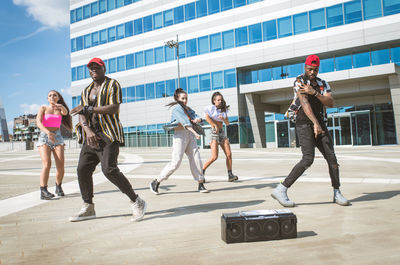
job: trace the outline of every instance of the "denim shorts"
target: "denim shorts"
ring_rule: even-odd
[[[219,132],[212,132],[211,136],[211,140],[215,140],[219,143],[217,144],[223,144],[225,140],[226,138],[227,140],[227,138],[223,129],[220,129]]]
[[[47,145],[52,149],[59,145],[64,145],[64,141],[60,130],[53,131],[54,135],[55,133],[55,141],[53,142],[50,141],[47,134],[43,132],[40,133],[38,141],[36,145],[37,147],[41,146],[45,144]]]

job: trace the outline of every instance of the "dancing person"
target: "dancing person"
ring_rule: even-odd
[[[194,180],[198,182],[198,191],[202,193],[208,192],[204,185],[204,176],[202,172],[202,163],[198,146],[195,138],[200,140],[200,135],[192,128],[192,123],[201,123],[202,121],[191,108],[187,106],[188,98],[188,94],[181,88],[177,88],[174,93],[174,101],[166,105],[170,107],[174,106],[171,116],[171,122],[169,126],[173,127],[174,132],[173,141],[172,159],[164,168],[161,172],[159,177],[153,180],[150,184],[150,189],[154,194],[159,194],[159,186],[161,182],[168,179],[179,167],[182,161],[184,153],[188,156],[191,172]]]
[[[225,154],[226,158],[226,165],[228,173],[228,181],[231,182],[238,180],[238,177],[232,173],[232,154],[230,146],[229,139],[227,138],[223,129],[223,123],[229,126],[229,121],[227,113],[229,108],[226,104],[225,100],[220,92],[214,92],[211,98],[211,104],[205,108],[205,118],[207,122],[211,125],[212,129],[211,141],[210,145],[211,149],[211,157],[207,160],[203,166],[203,174],[205,174],[206,169],[218,158],[219,148],[220,145]]]
[[[320,63],[319,57],[315,55],[309,55],[305,62],[305,73],[296,78],[294,85],[294,90],[295,98],[293,104],[296,111],[296,131],[302,151],[302,160],[296,164],[284,181],[275,188],[271,195],[275,199],[283,206],[288,207],[294,207],[295,203],[288,198],[287,191],[293,184],[303,173],[308,168],[312,165],[315,155],[315,147],[317,147],[327,162],[332,186],[333,186],[333,202],[343,206],[349,205],[349,201],[340,193],[339,167],[334,150],[333,141],[324,121],[325,115],[325,106],[333,108],[334,102],[330,87],[327,82],[317,77]]]
[[[83,143],[79,159],[77,170],[78,180],[81,194],[84,204],[80,212],[70,218],[71,223],[72,222],[96,218],[93,200],[93,173],[100,162],[102,171],[106,178],[121,190],[132,201],[132,220],[137,221],[141,220],[145,214],[146,206],[146,202],[135,193],[129,181],[119,169],[117,165],[117,161],[119,153],[119,146],[124,144],[124,139],[123,128],[119,119],[119,110],[122,100],[122,96],[120,84],[115,80],[110,78],[105,75],[106,70],[104,62],[99,58],[92,58],[87,65],[90,75],[94,81],[82,91],[80,105],[71,110],[72,115],[79,114],[79,122],[76,127],[79,141]]]

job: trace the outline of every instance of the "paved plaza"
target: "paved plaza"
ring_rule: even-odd
[[[0,265],[15,264],[253,264],[400,264],[400,195],[400,146],[375,147],[344,147],[336,149],[341,170],[342,192],[351,202],[352,206],[344,207],[332,203],[332,191],[326,163],[318,151],[314,164],[289,190],[289,196],[298,206],[290,209],[297,215],[298,238],[263,242],[228,244],[221,240],[221,214],[243,210],[278,209],[282,208],[270,195],[271,191],[288,173],[301,157],[300,149],[233,149],[234,172],[240,177],[240,182],[228,183],[224,156],[221,150],[220,158],[206,171],[207,186],[211,193],[198,193],[196,184],[191,177],[188,160],[184,159],[180,167],[170,179],[161,184],[159,196],[151,193],[148,187],[150,182],[170,159],[171,148],[145,149],[121,148],[119,161],[121,170],[126,174],[136,191],[148,204],[147,213],[141,222],[131,222],[131,206],[126,196],[104,178],[98,166],[95,175],[95,195],[94,199],[97,219],[75,223],[68,222],[68,217],[78,211],[82,204],[77,183],[76,169],[80,149],[66,150],[66,174],[63,186],[67,195],[60,199],[49,201],[39,201],[39,177],[41,162],[37,151],[5,152],[0,153]],[[54,162],[49,183],[50,191],[54,191],[55,167]],[[203,163],[210,155],[210,150],[200,150]]]

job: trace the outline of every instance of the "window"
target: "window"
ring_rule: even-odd
[[[161,11],[160,13],[154,14],[153,17],[153,26],[154,30],[157,29],[162,28],[163,26],[163,16]]]
[[[188,21],[194,19],[196,15],[195,10],[195,3],[193,2],[194,3],[186,4],[185,7],[185,21]]]
[[[182,88],[183,90],[187,91],[187,78],[185,77],[181,78],[180,79],[180,83],[179,81],[178,87]]]
[[[283,69],[287,67],[283,66],[277,66],[279,67],[275,67],[271,69],[272,73],[272,76],[273,80],[280,80],[284,78],[285,77],[284,73],[286,73],[285,69]]]
[[[91,7],[89,3],[87,6],[86,4],[83,8],[83,19],[86,19],[90,17],[91,15]]]
[[[261,23],[257,23],[259,24],[250,25],[248,28],[249,34],[249,42],[250,44],[257,43],[262,41],[262,34]]]
[[[350,55],[345,55],[347,56],[336,57],[335,60],[336,71],[351,69],[352,67],[352,59]]]
[[[222,32],[223,49],[227,49],[235,47],[234,46],[234,32],[233,30],[229,30],[229,31]]]
[[[91,34],[88,34],[84,36],[84,47],[85,49],[91,47]]]
[[[199,75],[200,91],[207,91],[211,90],[211,86],[210,73],[205,73],[207,74],[203,74]]]
[[[208,13],[209,15],[220,12],[220,5],[219,1],[212,0],[208,0]]]
[[[272,79],[272,73],[270,68],[266,69],[259,70],[259,74],[258,74],[260,82],[262,82],[271,81]]]
[[[135,86],[130,86],[132,87],[128,87],[127,90],[127,102],[134,102],[135,100]]]
[[[117,70],[116,58],[112,58],[108,60],[108,73],[115,73]]]
[[[118,72],[126,70],[125,69],[125,56],[121,56],[117,58],[117,70]]]
[[[84,67],[85,71],[85,78],[90,78],[90,74],[88,68],[86,67]]]
[[[79,8],[77,8],[76,11],[76,20],[77,22],[82,20],[83,18],[83,8],[81,7]]]
[[[165,62],[164,61],[164,52],[163,47],[159,47],[154,49],[155,58],[155,62],[156,64],[161,63]]]
[[[289,17],[286,17],[278,19],[278,34],[279,38],[290,36],[292,35],[292,23],[290,15]]]
[[[181,6],[174,8],[174,24],[176,24],[184,22],[184,6]]]
[[[125,24],[125,37],[128,37],[133,36],[133,22],[131,21],[127,22]]]
[[[163,80],[162,82],[158,82],[155,84],[156,94],[156,98],[162,98],[166,96],[165,86],[165,82]]]
[[[165,54],[165,62],[170,61],[175,59],[175,48],[169,48],[168,46],[164,46]]]
[[[233,4],[232,1],[233,0],[220,0],[221,2],[221,11],[223,11],[227,10],[232,9]]]
[[[145,59],[145,64],[146,66],[151,65],[154,63],[153,53],[153,49],[148,49],[150,50],[146,50],[144,53]]]
[[[84,79],[84,70],[85,72],[84,66],[81,66],[77,67],[77,80],[81,80]]]
[[[127,88],[123,87],[122,89],[121,87],[122,99],[122,103],[127,103],[127,95],[126,97],[127,92]]]
[[[362,20],[361,4],[360,0],[356,1],[352,1],[344,3],[345,21],[346,24],[357,22]]]
[[[76,39],[71,39],[71,52],[75,52],[77,50],[76,43]]]
[[[141,101],[145,100],[145,90],[144,85],[140,85],[136,86],[136,94],[135,101]]]
[[[175,87],[175,79],[170,79],[172,80],[167,80],[166,83],[166,92],[167,96],[173,96],[176,88]]]
[[[247,26],[243,27],[235,29],[235,41],[236,47],[241,47],[239,46],[247,45],[248,43],[248,37],[247,30]]]
[[[337,4],[339,5],[336,5],[329,7],[326,8],[327,18],[327,26],[328,28],[337,26],[342,25],[343,25],[343,8],[342,4]]]
[[[370,53],[368,52],[363,53],[353,54],[353,62],[354,68],[356,68],[370,66]]]
[[[107,10],[106,4],[106,0],[99,0],[99,12],[100,14],[106,12]]]
[[[76,38],[76,50],[78,51],[83,49],[83,37],[80,37]]]
[[[196,2],[196,16],[197,18],[205,16],[207,16],[207,0],[199,0],[197,1]]]
[[[117,40],[121,39],[125,37],[124,34],[125,33],[124,24],[119,24],[121,25],[116,26],[116,38]]]
[[[115,0],[107,0],[107,11],[109,11],[115,9]]]
[[[227,88],[236,87],[236,70],[234,69],[224,70],[224,87]]]
[[[110,27],[112,28],[108,28],[108,42],[111,42],[116,40],[116,28],[114,27]]]
[[[211,73],[211,76],[212,90],[216,90],[223,89],[223,72],[221,71],[217,72],[215,72]]]
[[[133,69],[134,67],[134,54],[129,54],[125,56],[126,68],[126,70]]]
[[[76,69],[75,67],[71,69],[71,77],[72,81],[76,81],[77,80],[77,76]]]
[[[372,19],[377,17],[381,17],[382,15],[382,13],[381,0],[363,0],[363,8],[364,20]]]
[[[287,73],[289,78],[296,77],[299,75],[301,75],[303,72],[304,67],[304,63],[299,63],[297,64],[288,65],[287,68]]]
[[[186,43],[186,53],[187,57],[196,56],[197,54],[197,43],[196,39],[190,39],[192,40],[187,40]]]
[[[76,22],[75,10],[71,10],[70,13],[70,22],[71,24]]]
[[[201,55],[199,54],[209,53],[209,43],[208,36],[204,36],[206,37],[202,37],[198,38],[198,54]]]
[[[150,84],[146,84],[146,99],[154,99],[155,97],[155,90],[154,83],[148,83]]]
[[[334,58],[327,58],[329,59],[324,59],[320,60],[319,74],[320,73],[333,72],[335,69],[335,65]]]
[[[185,58],[186,56],[186,46],[185,41],[181,41],[183,42],[179,42],[179,57],[181,58]]]
[[[263,23],[263,40],[266,41],[274,39],[278,38],[277,37],[276,20],[272,20]]]
[[[395,47],[397,48],[392,48],[390,49],[391,55],[391,61],[394,63],[399,64],[400,62],[400,47]]]
[[[143,58],[144,60],[143,52],[138,52],[136,53],[135,54],[135,68],[141,67],[144,66],[144,62]]]
[[[173,15],[173,9],[168,10],[163,12],[164,23],[164,27],[168,26],[173,25],[174,20]]]
[[[153,29],[153,20],[152,15],[150,15],[148,16],[143,18],[143,24],[144,32],[152,31]]]
[[[400,2],[397,0],[383,0],[383,8],[384,14],[385,16],[395,14],[400,13]]]
[[[134,21],[134,35],[137,35],[143,33],[143,23],[142,19],[137,19],[135,20]]]
[[[302,13],[293,16],[294,32],[295,35],[308,32],[308,18],[307,13]]]
[[[124,0],[116,0],[116,8],[119,8],[123,6],[124,4]]]
[[[196,75],[194,76],[189,76],[188,79],[188,93],[195,93],[199,92],[198,76]]]
[[[210,51],[212,52],[221,50],[221,33],[218,33],[210,35]]]
[[[124,0],[124,4],[125,6],[131,4],[133,4],[131,3],[136,1],[134,0]]]
[[[100,40],[99,37],[99,32],[95,32],[91,34],[91,36],[92,46],[96,46],[98,45]]]
[[[310,16],[310,30],[313,31],[319,30],[321,29],[325,29],[325,11],[323,8],[321,9],[314,10],[309,12]]]
[[[237,7],[238,7],[246,5],[246,0],[233,0],[234,4],[235,9]]]
[[[100,33],[100,44],[108,43],[107,42],[107,29],[103,29],[105,30],[101,30]]]
[[[385,50],[372,51],[371,53],[372,65],[374,65],[385,64],[390,63],[390,56],[389,49],[385,49]]]

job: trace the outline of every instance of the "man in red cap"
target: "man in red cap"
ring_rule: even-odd
[[[327,82],[317,77],[320,63],[319,57],[315,55],[311,55],[306,58],[304,74],[297,77],[294,83],[294,93],[295,97],[289,110],[293,114],[291,118],[296,124],[296,131],[301,149],[303,155],[301,161],[297,163],[285,180],[275,188],[271,196],[275,199],[282,205],[286,207],[294,207],[295,203],[290,200],[287,195],[287,190],[304,172],[313,163],[315,154],[315,147],[318,148],[326,160],[328,164],[331,181],[334,191],[333,202],[343,206],[349,205],[348,200],[340,193],[339,167],[333,145],[333,141],[325,124],[325,106],[329,107],[333,107],[334,103],[330,87]]]
[[[93,181],[92,176],[96,167],[100,162],[102,171],[106,177],[124,193],[128,196],[132,203],[133,216],[132,220],[137,221],[143,218],[146,208],[146,202],[135,193],[129,181],[118,168],[117,163],[119,151],[119,146],[124,144],[124,139],[123,128],[119,119],[119,106],[122,101],[122,96],[120,84],[115,80],[110,78],[105,75],[106,70],[104,62],[99,58],[92,58],[87,65],[91,77],[94,81],[82,91],[80,105],[71,110],[72,115],[79,114],[79,122],[76,128],[79,142],[83,144],[79,159],[77,171],[78,178],[81,194],[84,204],[80,212],[69,218],[73,222],[91,219],[96,217],[93,200]]]

